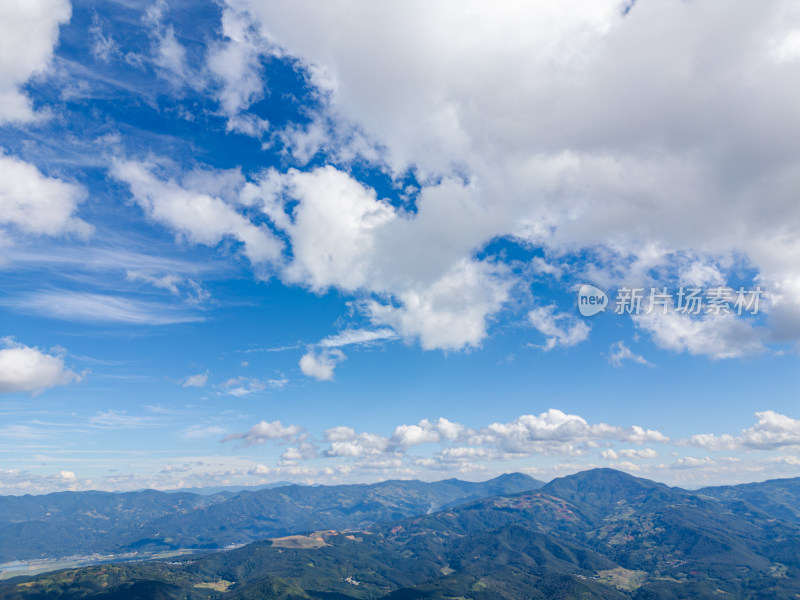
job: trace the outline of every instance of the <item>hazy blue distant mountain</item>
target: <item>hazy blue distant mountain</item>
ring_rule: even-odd
[[[0,496],[0,562],[21,559],[178,548],[215,548],[313,529],[338,529],[364,526],[433,511],[443,506],[493,495],[534,489],[544,484],[525,475],[514,474],[479,483],[461,481],[454,479],[431,483],[416,481],[390,481],[367,485],[319,486],[291,486],[206,495],[183,492],[161,492],[150,490],[120,494],[101,492],[66,492],[37,496]]]
[[[0,562],[27,558],[64,556],[75,554],[107,553],[113,551],[119,540],[131,538],[146,523],[167,515],[177,518],[201,507],[226,500],[225,496],[204,496],[182,492],[172,493],[146,490],[128,493],[86,492],[62,492],[44,495],[0,496]]]
[[[191,493],[203,495],[230,494],[231,496],[243,491],[257,491],[265,489],[271,489],[279,487],[283,487],[293,485],[302,485],[287,481],[285,481],[271,483],[254,486],[213,486],[205,487],[185,488],[177,490],[164,490],[169,493]]]
[[[123,548],[158,549],[175,547],[192,548],[217,548],[272,537],[320,529],[340,529],[357,528],[435,511],[444,507],[494,495],[537,489],[544,484],[524,474],[503,475],[487,482],[475,483],[451,479],[430,483],[412,480],[392,480],[374,484],[327,486],[290,486],[254,492],[243,492],[224,502],[212,504],[177,518],[168,515],[154,520],[141,529],[138,538],[129,540]]]
[[[480,499],[466,504],[361,529],[319,531],[250,544],[239,549],[175,561],[91,567],[0,584],[0,598],[12,600],[47,598],[279,599],[362,600],[382,598],[386,600],[516,600],[591,599],[616,600],[733,599],[796,600],[800,595],[800,527],[752,507],[733,506],[704,494],[688,492],[607,469],[598,469],[555,480],[541,489]],[[366,487],[365,502],[389,503],[396,481]],[[357,486],[336,486],[336,497],[356,501],[349,488]],[[426,496],[419,482],[410,482],[409,493]],[[464,482],[437,482],[446,489],[463,487]]]
[[[724,502],[740,501],[757,508],[777,518],[800,524],[800,477],[790,479],[779,479],[756,483],[752,483],[730,486],[707,487],[700,489],[695,493],[708,495],[719,499]]]

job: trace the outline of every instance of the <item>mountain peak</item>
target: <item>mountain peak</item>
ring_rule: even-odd
[[[530,476],[519,472],[514,472],[512,473],[505,473],[486,481],[487,484],[492,483],[542,483]]]
[[[669,491],[668,486],[645,479],[636,477],[621,471],[609,468],[597,468],[555,479],[540,489],[544,493],[558,497],[573,503],[581,503],[589,506],[593,509],[603,509],[614,505],[621,501],[627,501],[645,494],[661,490]]]

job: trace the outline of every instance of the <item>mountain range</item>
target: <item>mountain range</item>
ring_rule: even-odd
[[[389,481],[368,485],[312,486],[291,485],[274,488],[205,494],[148,490],[123,493],[95,492],[63,492],[44,495],[0,496],[0,562],[72,555],[107,554],[188,548],[214,549],[307,530],[355,528],[434,511],[450,505],[492,496],[536,489],[544,483],[522,474],[507,474],[489,481],[475,483],[451,479],[430,483],[418,481]]]
[[[510,475],[469,490],[471,494],[487,493],[483,498],[445,501],[456,489],[467,490],[464,482],[386,482],[369,486],[335,486],[331,488],[277,488],[299,503],[296,510],[316,513],[302,519],[292,512],[295,523],[360,520],[361,525],[299,529],[234,549],[165,561],[103,565],[57,572],[35,578],[17,578],[0,583],[0,598],[152,598],[299,599],[342,600],[383,598],[387,600],[452,599],[654,599],[757,598],[781,600],[800,599],[800,524],[796,523],[798,478],[692,491],[675,488],[610,469],[596,469],[556,479],[545,485],[529,480],[530,489],[488,494],[491,488],[524,484],[524,476]],[[213,514],[233,498],[199,508],[189,514]],[[255,508],[248,492],[230,509]],[[400,501],[397,490],[403,488],[416,499]],[[425,508],[413,516],[401,515],[415,506]],[[423,500],[438,497],[438,509]],[[377,515],[372,524],[365,524],[364,515]],[[204,530],[211,531],[218,525],[212,521]]]

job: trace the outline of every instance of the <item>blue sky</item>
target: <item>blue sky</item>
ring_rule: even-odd
[[[620,4],[595,0],[499,9],[479,3],[317,3],[19,0],[0,11],[0,494],[90,489],[121,490],[290,481],[331,483],[413,477],[482,479],[517,470],[545,479],[595,466],[610,466],[673,484],[692,486],[798,475],[800,439],[798,344],[800,340],[800,152],[800,14],[794,3],[694,2]],[[762,291],[757,309],[738,313],[731,296],[725,310],[686,314],[675,304],[680,289]],[[664,310],[616,314],[618,291],[625,287],[672,294]],[[577,291],[583,283],[608,293],[608,308],[592,317],[579,314]]]

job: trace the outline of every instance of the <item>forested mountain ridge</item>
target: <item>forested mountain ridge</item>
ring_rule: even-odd
[[[539,489],[490,497],[434,512],[362,528],[315,531],[253,543],[235,550],[173,561],[101,566],[50,574],[31,580],[10,581],[0,585],[0,598],[202,598],[253,599],[257,598],[338,600],[384,598],[388,600],[469,598],[474,600],[579,598],[686,599],[721,598],[795,600],[800,594],[800,528],[741,500],[717,500],[706,490],[688,492],[605,468],[553,480]]]
[[[217,548],[313,529],[340,529],[364,526],[433,511],[445,506],[484,497],[539,488],[544,483],[518,473],[504,475],[485,482],[469,482],[451,479],[431,483],[401,480],[359,485],[319,486],[292,485],[276,488],[209,495],[148,490],[124,493],[92,492],[64,492],[39,496],[0,496],[0,562],[25,559],[99,553],[109,554],[141,550],[160,550],[178,548]]]

